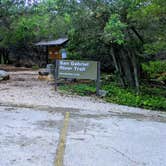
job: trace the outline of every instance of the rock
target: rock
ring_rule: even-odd
[[[48,81],[54,81],[54,79],[53,75],[49,74],[50,75],[39,75],[38,78],[39,80]]]
[[[107,95],[107,91],[103,90],[99,90],[99,96],[104,97]]]
[[[0,81],[3,80],[8,80],[9,79],[9,75],[8,72],[4,71],[5,70],[0,70]]]
[[[49,72],[45,69],[40,69],[39,73],[38,71],[39,75],[44,76],[48,76],[49,74]]]
[[[49,72],[47,69],[40,69],[38,79],[40,80],[53,81],[54,81],[54,75],[50,73]]]
[[[47,64],[46,69],[46,71],[50,74],[54,74],[55,70],[55,66],[52,64]]]

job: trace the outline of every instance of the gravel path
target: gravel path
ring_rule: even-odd
[[[143,109],[124,106],[122,106],[115,104],[108,103],[96,97],[83,97],[63,94],[54,91],[54,86],[50,84],[50,83],[46,81],[42,81],[38,80],[38,71],[23,71],[19,72],[10,72],[10,76],[11,76],[9,81],[0,82],[0,103],[3,104],[9,104],[26,105],[55,107],[82,109],[83,110],[103,111],[122,112],[132,112],[136,113],[153,114],[162,114],[163,116],[163,113],[158,113]]]

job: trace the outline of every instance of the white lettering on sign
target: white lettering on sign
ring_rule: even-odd
[[[85,72],[86,70],[86,68],[84,67],[74,67],[75,72],[76,71]]]
[[[70,76],[80,76],[80,74],[78,73],[65,73],[61,72],[58,74],[62,75],[61,74],[63,75]]]
[[[77,62],[71,61],[71,66],[77,66],[82,67],[80,66],[88,67],[89,65],[89,63],[81,62]]]
[[[96,80],[97,78],[97,62],[91,61],[82,61],[66,60],[61,60],[59,61],[58,70],[58,76],[62,78],[70,78],[87,79]]]
[[[72,67],[60,66],[59,68],[60,70],[71,71],[72,69]]]
[[[90,66],[89,65],[88,61],[87,63],[83,62],[73,62],[75,61],[68,62],[64,61],[60,61],[59,69],[65,71],[74,71],[72,70],[80,72],[85,72],[86,71],[86,67]]]
[[[60,65],[65,65],[63,66],[67,65],[70,65],[70,63],[65,61],[60,61]]]

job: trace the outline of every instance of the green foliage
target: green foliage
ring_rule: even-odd
[[[102,89],[107,91],[108,92],[106,97],[104,99],[108,102],[120,104],[130,106],[143,108],[157,110],[166,110],[166,94],[164,90],[165,89],[157,88],[151,88],[146,86],[142,86],[140,90],[141,91],[139,95],[135,93],[136,92],[131,89],[124,89],[118,86],[116,85],[118,84],[111,82],[113,83],[106,84],[102,86]],[[63,92],[71,94],[77,94],[82,96],[87,95],[93,95],[96,93],[96,89],[94,84],[90,84],[76,83],[77,84],[61,85],[59,88],[61,92]]]
[[[57,12],[58,6],[57,7],[58,1],[48,0],[40,2],[39,1],[35,3],[35,0],[33,5],[25,6],[25,1],[13,1],[3,0],[0,4],[0,17],[1,26],[0,27],[0,39],[2,38],[2,40],[0,40],[0,47],[1,46],[8,48],[12,46],[13,47],[22,48],[33,44],[34,42],[45,39],[53,39],[66,36],[71,24],[71,18],[69,14],[65,13],[62,15]]]
[[[0,64],[4,64],[4,61],[3,56],[0,55]]]
[[[74,51],[74,53],[70,52],[68,52],[67,57],[67,59],[72,60],[81,60],[82,58],[78,53],[77,55]]]
[[[143,71],[147,73],[149,77],[150,78],[154,79],[158,79],[162,81],[166,81],[166,60],[162,60],[164,61],[151,61],[147,63],[143,63],[142,66]]]
[[[112,14],[110,18],[104,29],[104,37],[107,42],[116,43],[121,45],[122,44],[125,42],[125,36],[123,32],[127,25],[121,22],[120,20],[120,16],[117,14]]]
[[[166,47],[166,42],[164,41],[154,41],[156,42],[144,44],[145,53],[149,55],[154,55],[159,52],[164,52]]]
[[[165,51],[166,45],[166,32],[165,23],[166,11],[166,1],[164,0],[153,0],[148,2],[148,1],[143,0],[139,0],[134,2],[135,5],[130,8],[130,11],[127,16],[128,19],[131,20],[133,26],[134,26],[141,30],[141,34],[144,38],[144,50],[146,54],[156,54],[156,53]]]
[[[35,65],[33,66],[32,67],[33,70],[38,70],[39,68],[39,66],[37,65]]]
[[[73,84],[60,86],[59,89],[62,91],[68,91],[66,92],[73,94],[71,93],[75,93],[78,94],[82,96],[86,95],[95,94],[96,90],[95,86],[92,84],[87,85],[89,84],[83,84],[83,83],[81,84]]]
[[[166,29],[165,25],[166,11],[166,0],[118,0],[114,1],[104,0],[87,0],[83,1],[71,0],[46,0],[36,1],[31,5],[26,6],[24,0],[1,0],[0,7],[0,47],[10,50],[10,48],[19,50],[31,47],[36,42],[42,40],[50,40],[62,37],[69,37],[69,42],[67,48],[69,59],[84,59],[101,61],[101,68],[110,73],[113,73],[116,66],[117,74],[121,81],[124,80],[124,85],[131,86],[138,86],[138,79],[139,74],[140,58],[143,62],[145,53],[147,55],[156,54],[165,52],[166,44]],[[159,80],[165,80],[165,75],[164,72],[156,78]],[[154,74],[150,74],[150,77],[157,77]],[[113,52],[115,55],[113,58]]]
[[[166,110],[166,100],[164,96],[160,96],[160,93],[158,93],[154,95],[147,94],[147,88],[146,91],[143,91],[138,95],[133,91],[129,89],[124,89],[112,84],[102,87],[109,92],[106,98],[107,101],[130,106],[138,107],[150,109],[162,110]],[[148,89],[148,93],[149,92],[153,89]],[[163,91],[162,89],[161,91]]]
[[[44,16],[40,16],[34,15],[30,17],[24,16],[26,17],[22,17],[17,20],[16,20],[12,23],[12,27],[14,27],[14,32],[12,34],[11,42],[16,43],[20,42],[27,43],[32,42],[35,38],[36,36],[40,35],[44,36],[44,31],[46,30],[47,26],[43,26],[42,24],[47,25],[48,23],[48,21],[46,15]]]
[[[165,0],[154,0],[150,1],[144,0],[139,0],[135,1],[131,0],[125,0],[107,1],[103,0],[95,1],[78,1],[54,0],[34,1],[33,5],[26,6],[24,0],[16,0],[12,1],[8,0],[2,0],[0,4],[0,21],[1,25],[0,30],[0,38],[4,39],[0,43],[1,46],[8,47],[14,43],[26,42],[28,44],[41,39],[52,39],[69,35],[73,44],[68,44],[71,51],[86,57],[95,55],[101,59],[101,55],[109,55],[106,46],[101,44],[105,41],[107,46],[110,42],[122,45],[124,44],[132,47],[138,44],[137,51],[142,54],[139,49],[143,46],[139,43],[138,34],[144,39],[144,51],[148,54],[155,54],[165,50],[166,36],[165,20],[166,2]],[[132,28],[136,29],[137,33],[133,33]],[[72,34],[69,32],[74,29]],[[12,36],[12,40],[10,43],[11,38]]]

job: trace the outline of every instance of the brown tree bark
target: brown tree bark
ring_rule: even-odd
[[[114,47],[112,45],[111,47],[111,53],[113,60],[116,71],[119,77],[120,82],[121,86],[125,87],[125,83],[122,77],[122,72],[121,67],[122,66],[118,65],[118,62],[115,55]]]
[[[134,51],[131,51],[131,57],[133,68],[133,73],[135,82],[135,86],[137,91],[138,94],[139,92],[139,86],[140,88],[139,82],[138,69],[137,59]]]

